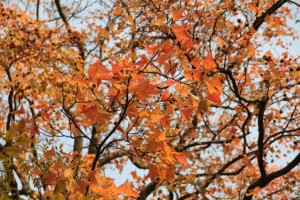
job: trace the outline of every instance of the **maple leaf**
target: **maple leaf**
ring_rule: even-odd
[[[186,159],[186,155],[185,155],[181,153],[175,153],[174,155],[176,159],[177,159],[179,163],[184,165],[185,166],[189,166],[189,165]]]
[[[207,98],[208,101],[212,102],[212,104],[214,104],[218,106],[222,105],[221,104],[221,93],[214,92],[216,93],[209,93],[206,98]]]
[[[20,108],[20,109],[13,112],[12,113],[12,114],[16,114],[20,115],[21,114],[25,114],[25,110],[22,104]]]
[[[121,185],[117,188],[117,192],[121,194],[124,194],[128,196],[136,198],[140,196],[139,195],[133,188],[133,185],[129,183],[125,183]]]
[[[160,65],[161,65],[165,62],[170,58],[172,57],[172,54],[170,53],[163,53],[159,55],[156,59],[156,60],[159,64]]]
[[[217,75],[215,75],[211,78],[206,79],[205,78],[208,91],[207,100],[209,100],[217,104],[217,105],[221,105],[221,101],[220,97],[222,93],[223,84],[222,83],[219,76]]]
[[[48,185],[54,185],[56,183],[56,179],[57,175],[54,173],[49,171],[49,172],[46,173],[42,178],[43,181]]]
[[[150,164],[150,163],[148,164],[149,170],[147,177],[149,177],[150,178],[152,182],[156,182],[158,178],[159,180],[160,176],[160,171],[159,166],[155,164]]]
[[[194,58],[190,63],[195,67],[199,69],[201,69],[200,60],[199,58]]]
[[[183,13],[185,10],[186,9],[182,8],[177,11],[173,11],[172,13],[172,17],[174,21],[176,21],[182,18],[183,17]]]
[[[101,80],[108,80],[112,79],[113,76],[110,70],[105,67],[100,61],[97,61],[89,67],[88,72],[89,77],[90,77],[97,86],[99,86]]]
[[[215,62],[212,57],[212,53],[209,53],[208,56],[207,55],[203,61],[203,65],[206,70],[214,71],[216,66],[217,66]]]
[[[150,115],[150,121],[153,122],[153,123],[158,121],[164,116],[159,107],[156,107],[155,110],[152,111]]]
[[[103,199],[107,200],[139,198],[135,188],[141,189],[141,198],[168,199],[175,191],[178,198],[204,198],[220,194],[226,199],[250,198],[271,195],[275,199],[287,199],[298,194],[292,189],[299,180],[299,154],[294,159],[289,154],[299,150],[297,137],[300,133],[298,129],[299,104],[298,91],[300,74],[297,59],[289,45],[297,42],[299,34],[288,27],[288,19],[295,18],[293,4],[287,5],[287,1],[249,1],[241,0],[238,4],[233,1],[188,1],[184,3],[176,0],[158,1],[112,1],[94,6],[91,0],[85,0],[86,4],[80,5],[80,0],[73,4],[58,0],[49,3],[45,1],[41,4],[29,3],[25,8],[16,6],[14,0],[0,2],[0,38],[1,112],[1,128],[0,135],[3,145],[0,155],[2,173],[0,177],[1,191],[3,198],[19,199],[24,189],[29,188],[28,194],[35,195],[28,180],[33,180],[36,188],[45,188],[39,198],[62,199]],[[104,165],[118,171],[126,170],[129,159],[138,168],[149,169],[148,175],[142,176],[139,169],[128,175],[133,180],[117,187],[114,179],[108,177]],[[272,50],[264,52],[270,46],[281,49],[276,58]],[[53,19],[63,22],[63,26],[53,26]],[[47,10],[47,15],[39,16],[38,10]],[[263,178],[266,185],[261,188],[252,186],[259,185]],[[40,143],[46,151],[39,156]],[[74,153],[64,153],[65,145]],[[277,159],[288,161],[279,166]],[[248,134],[247,141],[242,138],[244,131]],[[279,185],[283,185],[280,191],[275,193]],[[36,13],[35,19],[31,19],[32,12]],[[171,194],[161,192],[162,187]],[[152,183],[145,185],[149,177]],[[24,187],[18,189],[16,182]],[[277,147],[284,146],[284,151]]]
[[[151,84],[149,79],[145,79],[135,85],[131,86],[130,85],[130,90],[134,93],[136,94],[137,98],[138,99],[142,101],[150,95],[155,95],[159,93],[156,90],[157,85],[153,85]]]
[[[81,193],[83,195],[84,195],[88,186],[90,186],[91,183],[89,181],[82,179],[78,179],[80,180],[77,180],[76,186],[74,191],[76,192],[77,191]]]
[[[51,148],[51,149],[45,152],[44,153],[44,157],[47,158],[55,156],[56,153],[54,147]]]
[[[195,108],[191,108],[191,107],[189,108],[184,108],[180,109],[182,116],[182,122],[186,121],[190,121],[190,120],[192,116],[193,111],[194,113]]]
[[[166,44],[162,47],[161,51],[165,53],[170,53],[173,49],[174,47],[170,45]]]
[[[249,192],[250,193],[246,195],[254,195],[256,198],[260,193],[262,188],[258,187],[255,187],[254,189]]]
[[[120,66],[113,63],[110,63],[112,67],[112,71],[114,74],[118,74],[120,71],[124,69],[124,66]]]
[[[29,137],[31,138],[36,135],[40,135],[40,133],[38,129],[33,125],[32,127],[31,125],[30,133]]]
[[[176,25],[171,26],[172,29],[176,37],[176,41],[186,40],[190,40],[191,38],[189,34],[187,32],[187,28],[188,28],[187,24],[184,24],[180,26],[174,26]]]

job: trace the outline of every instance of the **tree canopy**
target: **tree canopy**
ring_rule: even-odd
[[[1,93],[0,108],[0,177],[1,199],[15,199],[26,197],[33,199],[144,199],[148,198],[161,199],[295,199],[300,196],[300,163],[300,79],[299,52],[290,46],[300,39],[295,27],[299,21],[297,16],[300,6],[296,1],[284,0],[80,0],[65,1],[57,0],[2,0],[0,7],[0,89]],[[120,185],[107,172],[111,169],[123,172],[127,162],[133,166],[127,180]]]

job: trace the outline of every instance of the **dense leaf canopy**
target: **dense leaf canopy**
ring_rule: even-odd
[[[0,177],[1,199],[17,199],[24,196],[33,199],[136,199],[245,199],[295,199],[300,196],[299,188],[300,136],[300,81],[299,50],[291,46],[299,40],[297,12],[300,6],[296,1],[284,0],[166,0],[74,0],[70,1],[50,0],[2,0],[0,7],[0,89],[1,93],[0,108]],[[125,182],[117,183],[111,173],[117,171],[130,171]]]

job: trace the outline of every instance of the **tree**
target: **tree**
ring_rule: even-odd
[[[291,52],[290,43],[298,40],[298,33],[290,25],[298,22],[294,14],[300,5],[291,0],[244,0],[206,1],[147,0],[109,1],[79,0],[67,1],[19,0],[14,5],[12,1],[3,0],[0,9],[0,22],[1,108],[0,112],[1,142],[0,150],[1,172],[0,182],[1,198],[17,199],[23,195],[33,199],[115,199],[122,198],[144,199],[151,197],[167,199],[262,199],[290,199],[299,197],[299,164],[300,70],[297,52]],[[127,182],[118,185],[104,172],[108,167],[122,171],[126,162],[130,162],[135,166]],[[146,172],[146,177],[140,174]]]

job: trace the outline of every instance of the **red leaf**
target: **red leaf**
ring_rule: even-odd
[[[89,175],[89,179],[91,183],[91,184],[98,185],[98,182],[96,178],[96,171],[94,170],[90,172]]]
[[[214,103],[219,106],[221,105],[221,98],[220,97],[221,93],[211,93],[213,94],[208,94],[207,96],[207,100],[208,100]]]
[[[46,109],[47,110],[51,108],[50,106],[42,105],[30,105],[31,108],[38,109]]]
[[[149,96],[150,95],[156,95],[159,93],[156,90],[156,88],[157,86],[151,84],[149,79],[146,79],[139,82],[138,83],[138,84],[131,86],[130,89],[133,93],[134,92],[139,100],[143,100]]]
[[[13,112],[11,113],[14,114],[25,114],[25,110],[22,104],[20,109]]]
[[[56,153],[54,147],[51,148],[51,149],[45,152],[44,153],[44,157],[47,158],[54,156],[55,156]]]
[[[40,133],[38,129],[33,125],[34,126],[31,126],[30,132],[30,136],[29,137],[31,138],[35,135],[40,135]]]
[[[165,81],[165,84],[168,86],[170,86],[174,84],[176,82],[170,79],[169,79]]]
[[[274,55],[269,51],[268,51],[264,54],[268,57],[272,57]]]

